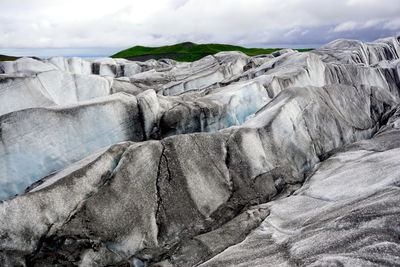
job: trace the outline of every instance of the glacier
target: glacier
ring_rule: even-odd
[[[108,58],[93,60],[57,57],[42,59],[25,58],[0,63],[0,266],[397,266],[400,260],[399,225],[400,143],[400,37],[390,37],[367,43],[355,40],[337,40],[309,52],[286,49],[271,54],[252,57],[236,51],[218,53],[190,63],[163,59],[142,62]]]

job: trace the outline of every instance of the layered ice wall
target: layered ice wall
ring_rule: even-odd
[[[3,199],[18,193],[24,192],[25,187],[40,178],[60,169],[90,154],[103,147],[126,140],[139,141],[143,139],[143,134],[139,118],[136,98],[120,94],[116,94],[104,99],[98,99],[94,102],[83,103],[78,106],[74,105],[61,108],[31,108],[7,114],[0,117],[1,133],[2,140],[0,150],[1,184],[0,195]]]

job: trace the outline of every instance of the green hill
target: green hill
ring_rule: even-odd
[[[0,61],[13,61],[18,59],[19,58],[21,57],[8,56],[6,55],[0,55]]]
[[[132,60],[145,61],[143,60],[153,59],[170,58],[179,61],[193,62],[205,56],[224,51],[240,51],[250,56],[253,56],[263,54],[269,54],[281,49],[282,48],[248,48],[237,46],[222,44],[197,44],[189,42],[186,42],[168,46],[155,47],[135,46],[119,52],[111,56],[113,58],[126,58]],[[309,51],[313,49],[298,49],[298,51]]]

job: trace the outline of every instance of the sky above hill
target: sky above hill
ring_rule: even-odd
[[[338,38],[347,38],[369,41],[388,36],[400,35],[400,0],[139,0],[0,0],[0,54],[48,56],[55,55],[64,55],[91,56],[108,55],[134,45],[156,46],[188,41],[199,43],[225,43],[253,47],[291,47],[296,48],[317,47]]]

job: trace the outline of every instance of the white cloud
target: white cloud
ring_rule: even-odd
[[[333,31],[333,32],[337,32],[350,31],[355,29],[359,26],[356,22],[352,21],[347,21],[349,22],[345,22],[341,23],[334,28]]]
[[[0,0],[0,48],[48,48],[65,47],[69,48],[96,47],[128,47],[136,44],[149,45],[163,45],[182,41],[231,43],[244,45],[259,44],[321,44],[339,37],[356,38],[371,40],[385,34],[394,34],[400,31],[400,4],[398,0],[271,0],[111,0]]]
[[[378,26],[384,22],[386,20],[382,19],[371,19],[373,20],[369,20],[365,22],[362,26],[364,28],[368,28]]]
[[[383,27],[385,29],[395,30],[399,30],[400,28],[400,18],[399,18],[389,21],[386,22]]]

